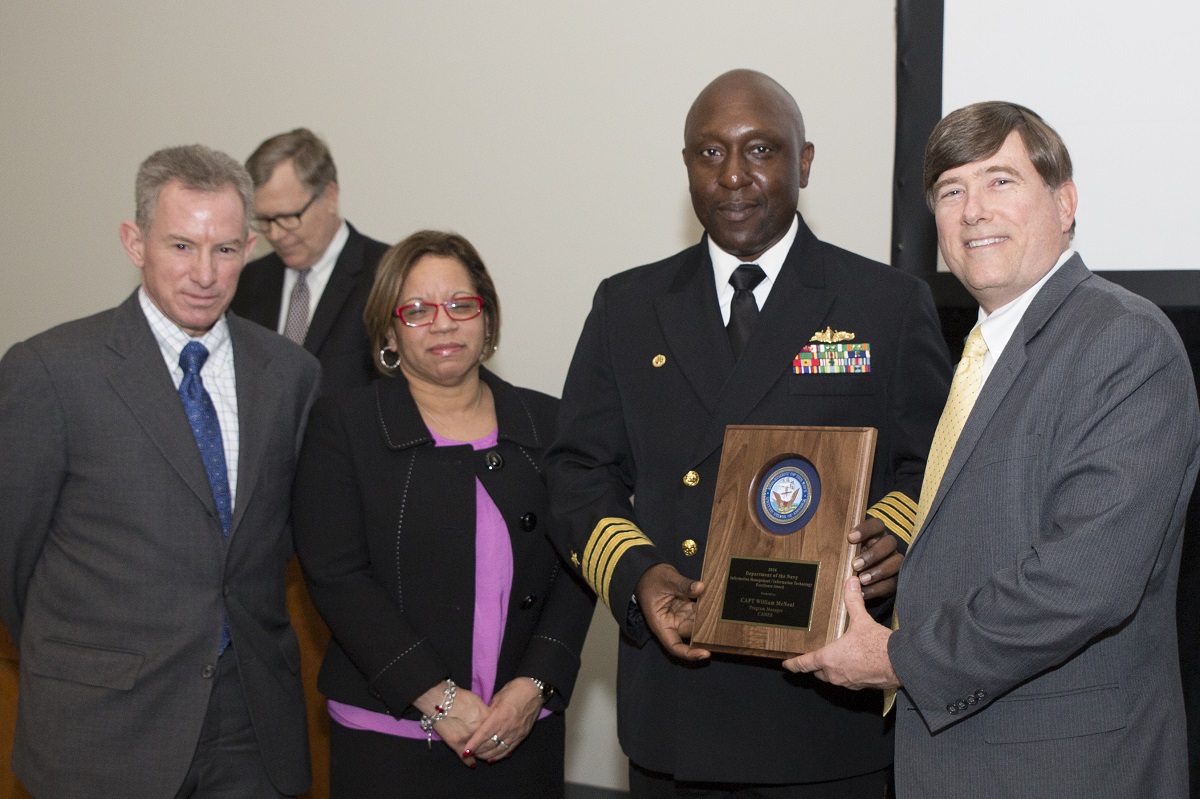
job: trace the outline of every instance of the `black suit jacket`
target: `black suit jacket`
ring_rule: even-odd
[[[728,424],[872,426],[879,430],[870,490],[872,503],[901,492],[910,506],[918,496],[925,458],[948,390],[949,362],[929,288],[916,278],[819,241],[801,220],[799,232],[741,358],[735,363],[718,306],[706,241],[666,260],[610,277],[600,285],[569,371],[560,411],[559,436],[548,457],[554,513],[565,521],[563,547],[610,608],[625,634],[619,650],[618,732],[625,752],[640,766],[688,780],[753,783],[790,783],[837,779],[885,767],[892,758],[890,723],[881,718],[881,694],[850,692],[785,672],[777,661],[715,655],[709,662],[688,665],[673,659],[646,633],[640,612],[629,613],[636,581],[652,565],[666,561],[691,579],[700,576],[724,432]],[[794,375],[791,361],[816,332],[829,326],[871,346],[870,373]],[[699,482],[683,479],[692,470]]]
[[[487,564],[475,564],[475,482],[481,481],[506,521],[513,551],[513,583],[497,672],[496,690],[516,676],[539,677],[559,690],[550,708],[562,709],[574,684],[595,597],[564,567],[547,535],[550,519],[542,459],[554,431],[557,400],[535,391],[514,387],[486,370],[481,375],[493,392],[500,439],[495,447],[474,452],[469,446],[436,447],[403,378],[378,378],[372,386],[323,398],[314,408],[297,471],[293,510],[297,549],[313,601],[333,635],[317,685],[331,699],[399,717],[420,718],[411,701],[447,676],[463,686],[471,686],[475,572]]]
[[[390,245],[365,237],[349,224],[349,236],[318,303],[303,346],[320,360],[323,369],[322,385],[325,392],[369,384],[377,374],[374,367],[376,354],[372,352],[362,316],[374,279],[376,266]],[[282,293],[286,266],[274,252],[248,264],[242,272],[231,308],[236,314],[273,330],[277,330],[283,301]]]

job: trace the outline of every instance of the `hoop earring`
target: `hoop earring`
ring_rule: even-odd
[[[379,352],[379,361],[381,365],[385,370],[392,371],[396,370],[399,366],[401,361],[400,355],[397,351],[384,347]],[[394,362],[389,363],[387,359],[388,352],[394,356]]]

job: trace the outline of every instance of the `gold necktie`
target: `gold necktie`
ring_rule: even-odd
[[[984,357],[989,351],[980,331],[980,327],[976,325],[966,340],[963,355],[956,369],[946,404],[935,432],[925,470],[917,513],[913,529],[914,540],[919,533],[935,496],[959,436],[978,396],[982,385]]]
[[[982,387],[984,358],[988,350],[978,325],[971,332],[966,341],[962,358],[957,366],[948,397],[936,430],[925,469],[919,503],[913,528],[913,542],[920,532],[962,430]],[[888,713],[894,704],[896,691],[889,689],[885,690],[884,715]],[[898,613],[894,612],[892,620],[893,631],[899,627]]]

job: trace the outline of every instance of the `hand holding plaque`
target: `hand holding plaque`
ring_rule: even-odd
[[[706,590],[699,600],[692,646],[722,652],[783,659],[820,648],[843,633],[846,617],[841,587],[851,573],[855,547],[846,537],[865,512],[876,434],[875,428],[731,426],[726,429],[702,574]]]

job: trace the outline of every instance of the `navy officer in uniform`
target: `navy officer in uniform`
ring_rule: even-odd
[[[694,209],[706,232],[699,243],[667,259],[607,278],[598,288],[564,387],[558,439],[549,456],[552,503],[563,522],[561,545],[621,625],[618,689],[618,735],[629,759],[632,797],[883,797],[892,755],[891,722],[883,717],[880,692],[855,693],[786,672],[776,660],[716,655],[688,646],[725,427],[729,424],[871,426],[879,429],[867,520],[847,534],[862,545],[854,566],[880,619],[890,615],[890,595],[910,531],[928,449],[947,393],[950,367],[931,294],[922,280],[817,240],[796,209],[815,154],[796,102],[782,86],[762,73],[736,69],[717,78],[700,93],[686,118],[684,157]],[[865,345],[857,374],[831,361],[803,369],[798,365],[818,330]]]

